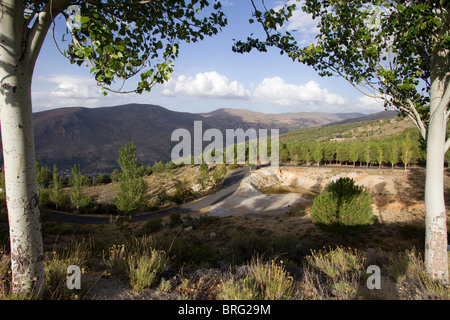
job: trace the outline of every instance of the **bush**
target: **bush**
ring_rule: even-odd
[[[169,216],[169,226],[173,226],[172,227],[182,223],[182,221],[181,214],[178,212],[172,212]]]
[[[96,203],[96,202],[93,198],[89,197],[83,197],[79,202],[78,211],[83,214],[87,214],[88,213],[95,207]]]
[[[174,194],[170,197],[170,200],[174,202],[178,205],[184,203],[185,199],[193,195],[193,193],[190,187],[189,188],[189,184],[186,180],[182,180],[174,179],[175,190]]]
[[[149,220],[141,227],[139,234],[149,234],[153,233],[157,231],[162,228],[161,222],[162,224],[162,219],[160,218],[154,218]]]
[[[91,265],[92,253],[93,253],[92,242],[86,242],[74,242],[69,246],[60,251],[54,251],[46,253],[45,258],[45,282],[46,286],[45,297],[46,299],[57,300],[80,299],[86,294],[87,294],[94,284],[93,279],[89,279],[86,274],[87,268]],[[80,267],[82,272],[82,277],[81,281],[82,285],[80,290],[76,289],[72,290],[67,287],[67,267],[70,265],[75,265]]]
[[[256,234],[240,231],[234,231],[229,242],[229,247],[232,254],[232,260],[237,264],[244,263],[248,261],[256,255],[261,254],[265,254],[270,250],[270,246],[267,238]]]
[[[160,173],[163,172],[164,168],[165,168],[164,164],[160,161],[154,164],[152,168],[152,172],[156,173]]]
[[[156,283],[160,274],[164,271],[168,261],[165,252],[152,249],[150,253],[146,255],[133,255],[129,256],[127,261],[130,284],[134,289],[139,291],[150,287]]]
[[[310,255],[306,257],[302,286],[303,295],[307,298],[324,299],[349,299],[353,300],[357,299],[359,290],[364,287],[364,272],[366,265],[366,261],[361,252],[348,248],[338,247],[333,249],[318,251],[312,251]]]
[[[372,211],[370,193],[362,187],[355,185],[354,180],[347,178],[340,178],[328,186],[325,193],[318,196],[314,199],[311,211],[311,218],[313,223],[329,231],[341,233],[342,232],[346,233],[354,231],[363,231],[365,227],[374,223],[376,218]]]
[[[108,184],[112,182],[112,180],[110,176],[105,174],[100,174],[95,180],[95,185],[103,185]]]
[[[105,263],[110,272],[119,275],[127,274],[130,284],[134,289],[139,291],[157,284],[159,277],[168,264],[169,259],[165,251],[154,248],[156,241],[154,237],[147,236],[143,236],[139,238],[134,237],[129,241],[124,244],[118,245],[114,245],[108,249],[108,257],[105,257]]]
[[[269,262],[264,262],[257,258],[251,262],[248,268],[248,273],[243,279],[232,275],[229,280],[224,281],[220,292],[216,299],[223,300],[285,300],[290,299],[294,288],[293,283],[293,279],[285,269],[281,260],[279,265],[273,260]]]
[[[396,256],[391,256],[389,260],[384,266],[385,270],[387,270],[389,274],[402,289],[400,296],[400,299],[409,300],[450,300],[450,286],[434,281],[429,276],[426,271],[424,260],[420,252],[413,248],[412,250],[408,250],[399,254]]]

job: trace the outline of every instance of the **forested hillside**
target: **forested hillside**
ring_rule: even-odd
[[[419,131],[406,119],[396,117],[391,119],[382,119],[378,120],[302,129],[290,132],[280,137],[280,161],[315,165],[334,163],[357,166],[402,166],[406,168],[412,165],[422,165],[425,161],[425,153],[422,147],[423,141],[420,137]]]

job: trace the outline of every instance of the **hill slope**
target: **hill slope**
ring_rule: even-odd
[[[345,121],[334,123],[319,127],[311,127],[294,130],[280,136],[280,141],[285,142],[293,142],[297,141],[310,142],[317,141],[319,142],[328,141],[334,138],[338,137],[342,140],[368,140],[396,135],[397,135],[414,126],[409,119],[401,117],[396,117],[394,113],[391,117],[384,117],[389,114],[383,113],[379,113],[370,117],[356,118],[362,121]],[[377,119],[375,115],[381,115]]]
[[[41,164],[51,167],[54,163],[61,169],[65,170],[69,169],[76,163],[80,164],[83,173],[93,174],[105,172],[109,174],[117,165],[118,151],[122,145],[133,141],[137,149],[137,158],[144,165],[152,164],[156,161],[169,161],[172,148],[179,142],[171,142],[171,134],[175,129],[184,128],[193,133],[194,121],[202,121],[203,131],[212,128],[217,128],[224,133],[226,129],[249,128],[280,129],[280,133],[285,133],[293,129],[324,125],[328,123],[349,119],[362,114],[346,114],[306,113],[266,114],[239,109],[221,109],[205,114],[198,114],[186,112],[175,112],[156,105],[130,104],[111,107],[95,108],[86,108],[78,107],[57,109],[35,113],[34,118],[36,157]],[[210,142],[205,142],[205,146]]]
[[[238,109],[222,108],[209,113],[203,113],[202,116],[219,120],[224,124],[229,125],[231,129],[235,124],[254,124],[260,127],[267,128],[278,128],[282,134],[295,129],[320,126],[339,121],[344,121],[363,116],[361,113],[330,113],[308,112],[270,114],[266,114],[243,109]]]

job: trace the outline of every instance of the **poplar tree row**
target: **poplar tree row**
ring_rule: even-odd
[[[365,141],[357,140],[317,142],[304,142],[300,141],[292,142],[280,142],[280,162],[293,162],[299,164],[313,165],[328,164],[333,163],[343,165],[363,166],[367,167],[372,166],[389,166],[393,168],[397,166],[403,166],[405,169],[412,165],[425,163],[425,152],[422,147],[422,142],[417,130],[406,130],[405,132],[397,136],[381,139],[376,139]],[[448,153],[448,161],[450,161],[450,153]]]

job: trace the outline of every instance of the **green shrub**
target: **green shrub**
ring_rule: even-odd
[[[130,277],[130,283],[133,288],[139,291],[150,287],[155,284],[159,276],[164,270],[168,262],[165,252],[156,250],[153,249],[148,255],[130,255],[127,260],[129,279]]]
[[[169,216],[169,226],[173,226],[172,227],[182,223],[182,221],[181,214],[178,212],[172,212]]]
[[[170,200],[174,202],[178,205],[184,202],[186,198],[187,198],[193,195],[193,193],[190,187],[188,182],[186,180],[182,180],[174,179],[175,192],[174,193],[170,198]]]
[[[108,268],[112,273],[117,274],[123,274],[126,270],[126,262],[127,264],[126,258],[125,245],[121,244],[123,245],[115,245],[111,246],[108,250],[108,256],[105,260],[105,263]]]
[[[210,244],[201,239],[189,239],[182,237],[178,237],[174,239],[166,238],[166,243],[164,247],[168,248],[166,252],[170,253],[171,263],[174,266],[193,266],[210,268],[213,267],[217,267],[217,255]]]
[[[44,260],[45,264],[45,299],[57,300],[80,299],[89,292],[93,285],[92,279],[87,278],[86,272],[88,268],[92,263],[93,244],[91,241],[87,242],[75,242],[60,251],[54,251],[46,253]],[[71,265],[75,265],[81,268],[82,276],[82,285],[80,290],[77,289],[71,290],[67,287],[67,268]]]
[[[401,288],[403,288],[399,299],[410,300],[450,300],[450,286],[432,280],[427,273],[422,255],[417,249],[413,248],[412,250],[408,250],[399,254],[396,256],[391,256],[388,262],[383,267]]]
[[[360,186],[356,186],[354,180],[347,178],[341,178],[329,184],[325,193],[318,196],[314,199],[311,211],[311,219],[313,223],[329,231],[341,233],[342,232],[348,233],[350,231],[363,231],[365,227],[374,223],[376,218],[372,212],[371,201],[371,195],[367,190]]]
[[[130,284],[134,289],[139,291],[156,284],[161,274],[165,269],[169,261],[166,251],[153,248],[158,243],[153,236],[143,236],[138,238],[134,237],[124,244],[118,245],[114,245],[108,249],[108,254],[104,259],[106,265],[111,273],[120,275],[127,274]]]
[[[156,173],[160,173],[164,171],[164,167],[165,167],[163,163],[161,161],[154,163],[154,164],[152,168],[152,172]]]
[[[348,248],[338,247],[334,249],[316,251],[312,251],[310,255],[306,257],[302,285],[302,289],[303,293],[306,298],[323,299],[337,299],[354,300],[358,298],[358,293],[359,289],[365,286],[364,277],[364,271],[366,267],[366,262],[362,252]]]
[[[249,232],[240,231],[236,231],[231,235],[231,239],[229,243],[229,247],[232,254],[232,259],[234,263],[239,264],[244,263],[248,261],[254,256],[259,254],[263,254],[267,253],[270,249],[269,242],[265,237]]]
[[[162,219],[160,218],[154,218],[149,220],[142,226],[142,227],[140,230],[140,234],[149,234],[153,233],[157,231],[162,227],[161,222],[162,224]]]
[[[321,271],[329,277],[334,280],[341,278],[345,275],[351,273],[356,273],[360,274],[364,268],[364,264],[365,260],[361,252],[348,248],[338,247],[334,249],[318,251],[311,251],[310,255],[305,258],[309,266]]]
[[[103,185],[108,184],[112,182],[112,180],[110,176],[105,174],[100,174],[95,180],[95,185]]]
[[[279,264],[272,260],[270,262],[263,262],[261,259],[257,258],[252,260],[248,268],[248,273],[243,279],[233,276],[229,279],[224,281],[220,292],[216,299],[223,300],[286,300],[290,298],[293,292],[293,279],[285,269],[282,260]]]
[[[42,208],[46,208],[49,206],[50,202],[50,193],[48,189],[44,188],[39,188],[38,194],[39,198],[39,205],[42,210]]]
[[[91,212],[94,208],[96,204],[96,202],[93,198],[89,197],[84,197],[79,201],[78,206],[78,212],[83,214],[87,214]]]

